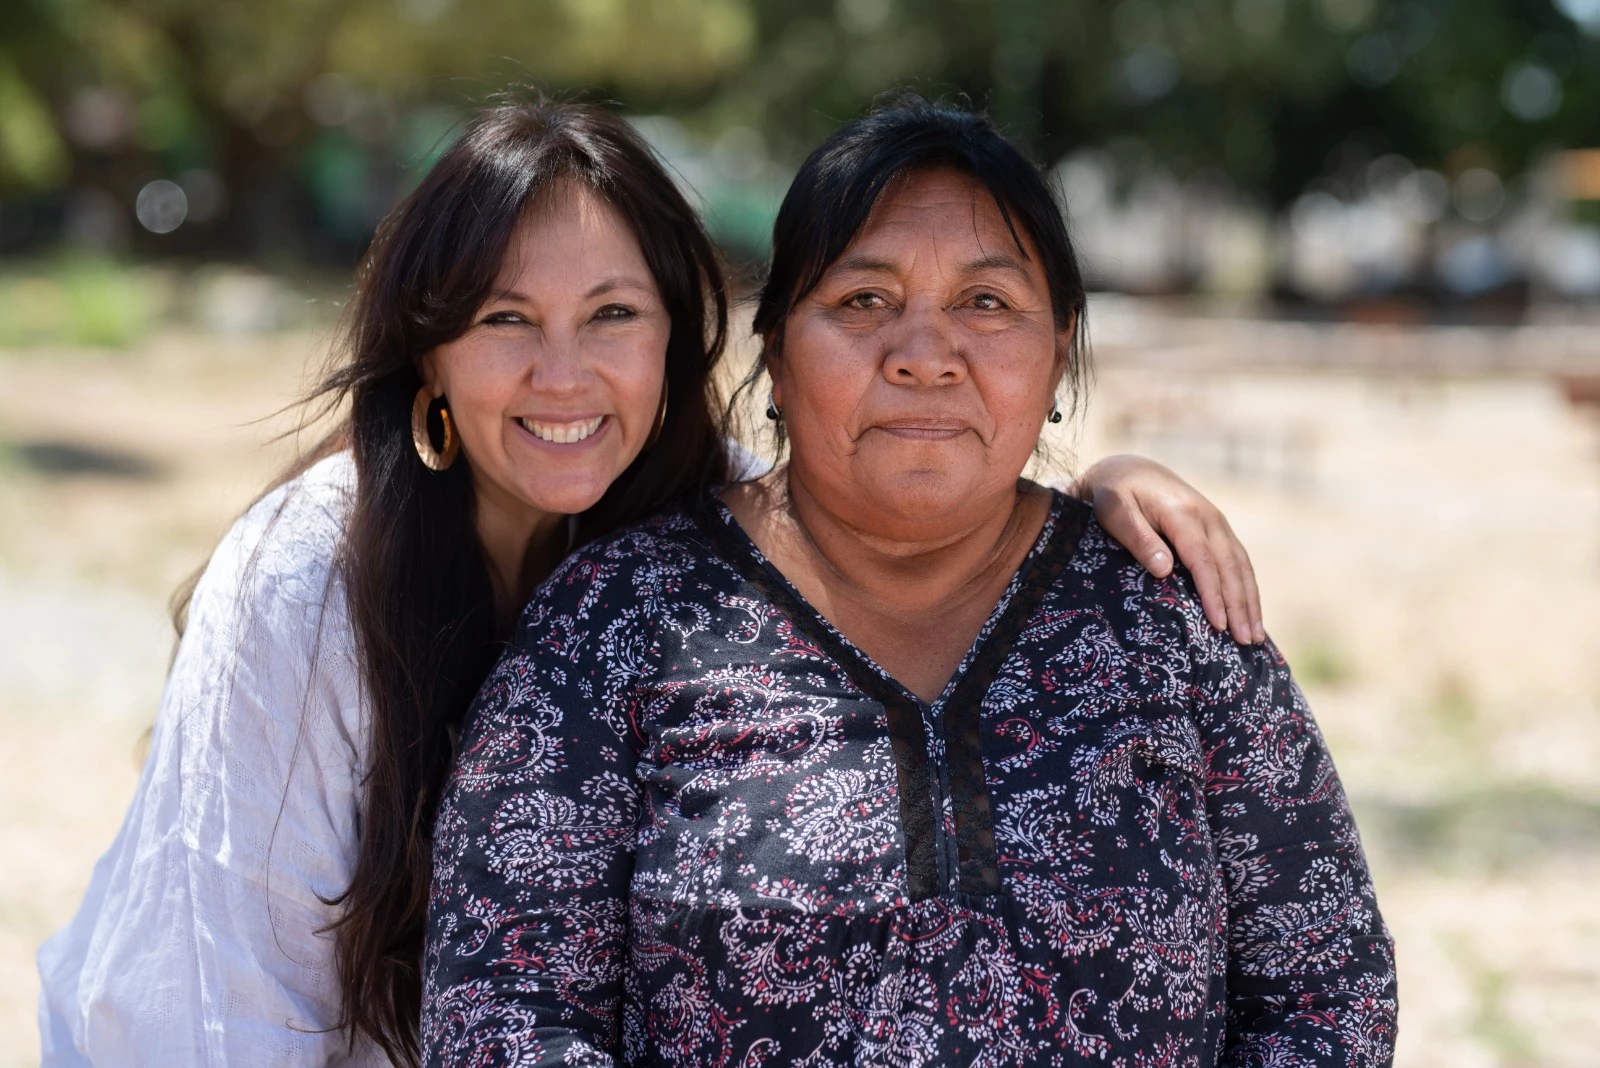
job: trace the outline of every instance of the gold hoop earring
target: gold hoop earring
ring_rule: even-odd
[[[667,409],[668,397],[668,385],[664,379],[661,400],[652,430],[643,448],[647,450],[655,446],[659,440],[664,427]]]
[[[427,385],[418,390],[414,401],[411,416],[412,441],[417,454],[426,467],[436,472],[442,472],[452,465],[459,452],[459,439],[454,430],[452,417],[447,406],[441,404],[440,413],[443,430],[443,441],[441,449],[435,450],[428,425],[428,416],[435,398],[430,394]]]

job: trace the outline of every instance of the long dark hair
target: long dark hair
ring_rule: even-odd
[[[487,564],[476,534],[473,478],[466,462],[435,473],[421,462],[411,442],[410,419],[422,355],[462,334],[491,290],[514,230],[530,206],[558,182],[578,182],[607,200],[631,226],[671,319],[665,374],[669,401],[660,435],[576,523],[577,542],[659,510],[729,476],[713,373],[727,337],[727,294],[721,264],[696,215],[646,143],[624,120],[602,105],[541,99],[482,109],[405,200],[381,222],[359,272],[338,348],[342,361],[313,392],[311,401],[350,405],[347,419],[278,481],[287,481],[321,457],[349,447],[357,472],[355,496],[338,563],[361,663],[363,694],[369,713],[369,762],[361,788],[359,853],[333,929],[342,1008],[340,1024],[353,1041],[364,1034],[398,1064],[416,1064],[422,987],[420,974],[431,867],[432,825],[461,719],[502,643]]]
[[[1025,233],[1036,247],[1047,282],[1057,330],[1074,330],[1066,352],[1062,353],[1062,379],[1075,405],[1087,374],[1086,290],[1061,206],[1041,170],[983,114],[958,107],[933,103],[910,91],[889,94],[867,114],[840,127],[804,161],[788,190],[775,220],[770,267],[753,319],[753,332],[763,340],[763,358],[740,387],[741,393],[755,387],[769,357],[781,356],[784,324],[797,304],[812,292],[865,225],[879,196],[902,174],[945,165],[968,174],[987,187],[1024,257],[1028,254],[1020,235]],[[775,428],[781,448],[782,422]]]

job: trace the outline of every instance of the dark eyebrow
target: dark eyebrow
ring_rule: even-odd
[[[827,268],[829,273],[836,271],[873,273],[893,273],[896,269],[895,265],[888,261],[858,254],[843,256]]]
[[[616,276],[601,280],[583,295],[585,300],[590,299],[612,290],[625,289],[644,291],[650,287],[638,280],[622,276]],[[527,294],[517,289],[507,289],[494,291],[490,297],[490,301],[506,301],[522,303],[532,303],[532,298]]]
[[[617,276],[601,280],[585,294],[585,299],[591,299],[601,294],[612,290],[627,289],[645,291],[649,289],[648,285],[638,280],[622,276]]]
[[[1016,257],[1001,253],[994,253],[960,264],[959,270],[962,275],[972,275],[988,270],[1004,270],[1024,276],[1028,281],[1032,280],[1026,269]],[[888,261],[861,255],[843,257],[828,268],[828,272],[894,273],[896,266]]]
[[[1017,273],[1032,281],[1032,277],[1018,259],[1006,254],[990,254],[960,265],[960,274],[969,275],[991,270],[1003,270]]]

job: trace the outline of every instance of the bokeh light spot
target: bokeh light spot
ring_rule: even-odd
[[[184,221],[188,213],[188,201],[183,189],[177,183],[164,179],[159,179],[146,184],[138,193],[135,204],[135,215],[142,226],[151,233],[164,234],[176,230]]]
[[[1501,95],[1502,103],[1511,114],[1526,122],[1534,122],[1549,118],[1559,109],[1563,96],[1560,78],[1549,68],[1539,63],[1520,63],[1511,67],[1503,78]]]

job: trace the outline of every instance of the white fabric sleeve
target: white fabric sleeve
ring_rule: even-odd
[[[734,438],[730,437],[725,439],[730,462],[730,481],[747,481],[761,477],[771,470],[773,465],[747,448]]]
[[[340,1015],[332,936],[321,931],[338,913],[326,901],[348,886],[358,843],[357,804],[365,750],[358,678],[343,598],[329,578],[338,525],[327,512],[267,498],[240,521],[215,553],[191,603],[190,619],[166,687],[143,773],[120,833],[95,870],[77,917],[40,950],[43,1065],[267,1066],[383,1063],[364,1042],[352,1054],[344,1034],[331,1029]]]

